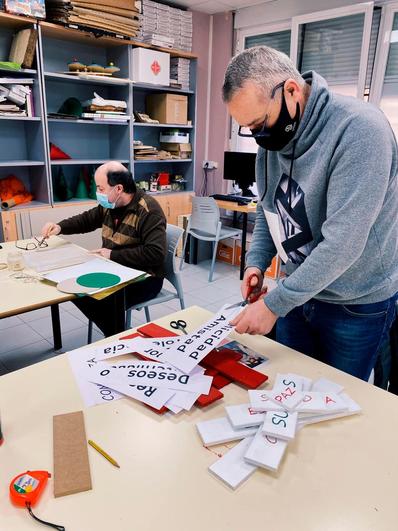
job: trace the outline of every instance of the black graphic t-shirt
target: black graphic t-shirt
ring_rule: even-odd
[[[275,197],[275,206],[278,213],[280,234],[282,246],[292,263],[297,265],[301,264],[310,253],[312,247],[311,243],[313,239],[305,208],[305,194],[296,181],[290,178],[290,191],[289,188],[289,177],[284,173],[281,178]]]

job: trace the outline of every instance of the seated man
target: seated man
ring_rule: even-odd
[[[50,222],[46,223],[42,229],[42,236],[47,238],[53,235],[63,234],[86,233],[102,227],[102,248],[95,251],[102,256],[125,266],[145,271],[151,275],[144,280],[134,283],[99,301],[87,296],[72,301],[80,310],[101,329],[106,337],[123,331],[125,320],[124,309],[153,298],[158,294],[162,287],[164,275],[164,264],[167,252],[166,239],[166,220],[163,212],[157,201],[143,191],[138,190],[130,172],[120,162],[112,161],[99,166],[94,175],[97,189],[97,198],[99,205],[83,213],[64,220],[58,224]]]

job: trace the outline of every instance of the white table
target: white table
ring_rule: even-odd
[[[13,272],[7,269],[0,269],[0,319],[46,307],[50,307],[51,311],[54,341],[54,349],[58,350],[62,347],[61,328],[59,310],[59,304],[76,298],[76,295],[63,293],[59,291],[54,283],[39,280],[31,282],[25,282],[12,277]],[[123,288],[136,280],[133,280],[102,291],[91,296],[96,299],[101,299],[114,293],[119,292],[118,303],[124,304],[124,293]],[[15,246],[15,242],[7,242],[1,243],[0,256],[0,263],[7,263],[7,256],[10,251],[20,251],[24,257],[33,251],[20,250]],[[64,245],[76,245],[68,242],[62,238],[57,236],[53,236],[48,241],[50,248],[60,248]],[[31,274],[35,272],[26,267],[21,273]],[[22,245],[26,242],[32,242],[32,238],[28,240],[19,240],[18,245]]]
[[[262,337],[241,336],[243,342],[271,358],[265,371],[270,377],[270,388],[277,372],[296,372],[314,379],[323,376],[342,384],[363,409],[362,415],[305,427],[291,444],[277,474],[258,470],[237,491],[232,491],[209,473],[207,467],[218,458],[203,446],[194,426],[197,421],[224,415],[224,405],[247,402],[247,392],[233,383],[224,389],[225,398],[206,409],[193,408],[191,412],[173,416],[159,416],[139,403],[126,399],[84,410],[87,435],[99,444],[121,464],[118,470],[89,447],[93,490],[54,500],[51,480],[36,510],[40,517],[65,526],[67,531],[200,531],[242,531],[251,530],[290,531],[396,531],[398,527],[398,509],[397,492],[398,462],[397,397]],[[52,415],[83,409],[83,405],[65,354],[0,378],[0,406],[5,442],[0,449],[0,531],[26,531],[38,528],[24,509],[14,508],[8,501],[8,484],[14,476],[29,469],[52,470]],[[155,321],[166,328],[171,319],[184,318],[191,330],[208,319],[210,313],[196,306]]]

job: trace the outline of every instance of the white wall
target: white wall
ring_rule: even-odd
[[[356,4],[363,3],[363,0],[276,0],[275,2],[271,2],[238,10],[235,15],[235,29],[240,29],[258,25],[284,21],[288,20],[295,16]],[[383,5],[391,2],[387,0],[383,1],[375,2],[376,5]]]

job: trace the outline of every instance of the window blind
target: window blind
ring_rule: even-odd
[[[336,84],[357,83],[359,73],[364,21],[365,17],[364,13],[304,24],[300,26],[299,39],[298,68],[302,72],[314,70],[325,78],[329,84]]]
[[[396,37],[397,33],[395,33],[392,41],[396,42],[390,42],[390,46],[387,63],[386,70],[385,79],[385,83],[398,83],[398,41],[396,41]],[[392,31],[395,32],[398,32],[398,13],[395,13]]]
[[[282,31],[252,36],[246,37],[245,42],[245,48],[249,48],[254,46],[265,45],[273,48],[284,53],[290,57],[290,46],[291,30],[286,30]]]
[[[375,7],[373,12],[371,34],[370,38],[368,58],[366,78],[365,87],[365,94],[368,94],[369,92],[372,80],[377,43],[379,29],[381,16],[381,7]]]

